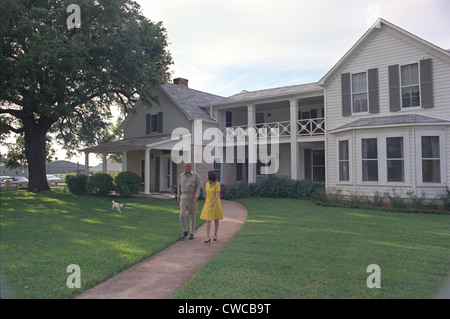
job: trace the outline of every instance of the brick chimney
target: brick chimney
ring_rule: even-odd
[[[177,78],[173,80],[174,84],[180,85],[181,86],[188,87],[188,81],[190,80],[182,78],[181,78]]]

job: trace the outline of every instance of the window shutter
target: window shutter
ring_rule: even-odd
[[[342,103],[342,114],[343,116],[347,116],[351,115],[351,88],[350,73],[345,73],[341,74],[341,83]]]
[[[396,65],[392,65],[388,67],[389,79],[389,91],[390,111],[393,112],[400,111],[401,109],[401,101],[400,96],[401,98],[400,89],[400,77],[399,66],[398,64]]]
[[[177,171],[177,165],[176,163],[172,161],[172,186],[177,185],[177,176],[178,178]]]
[[[379,69],[375,68],[373,69],[369,69],[368,72],[368,85],[369,93],[368,97],[369,103],[369,113],[373,114],[378,113],[379,113],[379,93],[378,74],[378,70]]]
[[[151,130],[150,131],[151,127],[151,114],[146,114],[146,134],[150,134]]]
[[[432,58],[428,59],[420,60],[419,65],[420,63],[420,76],[421,96],[421,108],[433,108],[432,75]]]
[[[163,131],[163,114],[162,112],[158,112],[158,133],[162,133]]]

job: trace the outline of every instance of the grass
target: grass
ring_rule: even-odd
[[[2,287],[2,297],[31,298],[70,298],[124,270],[176,242],[181,234],[178,203],[174,200],[168,200],[145,198],[128,198],[115,200],[124,204],[123,215],[111,210],[111,197],[101,196],[77,196],[66,193],[59,189],[40,193],[29,193],[25,191],[13,191],[1,192],[0,243],[0,272]],[[67,266],[73,264],[80,265],[82,289],[69,289],[66,284],[66,279],[72,274],[67,272]],[[202,223],[199,219],[197,225]]]
[[[450,273],[450,215],[392,213],[384,211],[322,207],[303,200],[258,198],[238,200],[248,208],[249,216],[243,227],[219,254],[203,267],[197,273],[177,294],[174,298],[241,298],[245,299],[276,298],[280,299],[291,298],[435,298]],[[368,289],[367,284],[368,273],[366,267],[374,263],[380,266],[381,288]]]
[[[289,199],[248,198],[239,201],[248,208],[249,216],[243,227],[218,255],[198,271],[194,278],[179,291],[176,298],[384,298],[434,298],[450,272],[450,215],[389,213],[384,211],[322,207],[303,200]],[[145,198],[118,199],[125,204],[122,215],[111,211],[111,198],[99,196],[76,196],[57,190],[35,194],[24,191],[1,192],[0,241],[0,274],[2,281],[2,297],[33,298],[70,298],[141,261],[174,243],[180,235],[177,201]],[[81,270],[82,289],[69,289],[65,283],[69,275],[66,267],[71,264],[78,264]],[[366,281],[369,275],[366,270],[370,264],[378,264],[381,270],[381,289],[367,289]],[[198,220],[197,227],[203,222]]]

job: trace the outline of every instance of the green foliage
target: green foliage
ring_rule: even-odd
[[[106,173],[100,172],[96,172],[91,176],[87,179],[86,186],[87,192],[89,193],[102,194],[106,194],[115,189],[114,188],[113,180],[112,176]]]
[[[88,176],[79,174],[80,175],[66,175],[65,178],[67,185],[68,188],[71,193],[77,195],[86,194],[87,192],[86,185],[87,179],[88,181]]]
[[[117,175],[114,181],[115,187],[115,191],[121,196],[129,196],[134,195],[138,193],[141,187],[141,178],[137,173],[126,171],[128,172],[122,172]]]
[[[25,153],[30,173],[30,189],[42,190],[48,187],[45,178],[45,138],[52,132],[70,155],[73,150],[110,140],[111,134],[112,105],[119,107],[123,115],[132,111],[138,98],[148,105],[159,102],[151,91],[169,78],[168,66],[172,64],[172,58],[167,49],[168,44],[166,31],[161,22],[153,22],[146,18],[137,2],[130,0],[76,0],[81,10],[81,28],[68,28],[67,21],[69,14],[66,9],[74,1],[68,0],[31,1],[27,0],[2,0],[0,7],[0,32],[2,36],[0,43],[0,102],[2,106],[0,122],[0,133],[10,132],[24,136]]]
[[[247,184],[243,182],[239,182],[226,188],[223,197],[230,200],[242,198],[253,197],[285,198],[290,198],[307,199],[311,198],[316,190],[320,189],[324,189],[324,184],[320,182],[316,182],[311,180],[294,180],[284,177],[271,176],[271,177],[261,180],[256,183]]]

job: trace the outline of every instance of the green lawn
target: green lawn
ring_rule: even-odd
[[[199,271],[191,281],[177,293],[176,298],[431,298],[435,296],[450,273],[450,215],[406,214],[354,209],[321,207],[302,200],[257,198],[241,200],[250,213],[243,227],[221,252]],[[180,233],[177,201],[140,198],[117,199],[125,204],[123,215],[111,210],[111,198],[102,196],[76,196],[57,190],[35,194],[19,191],[1,192],[0,241],[0,266],[2,282],[2,296],[24,298],[70,298],[163,249],[178,240]],[[69,274],[65,271],[70,264],[80,265],[82,289],[70,289],[65,285]],[[369,264],[378,264],[381,270],[381,289],[367,289],[366,281],[369,274],[366,270]]]
[[[168,200],[144,198],[134,198],[114,199],[118,202],[124,203],[123,214],[111,210],[111,198],[103,196],[74,196],[59,189],[35,194],[24,191],[11,191],[1,192],[0,243],[0,266],[2,282],[2,297],[33,298],[70,298],[169,246],[178,240],[181,234],[178,205],[175,200]],[[69,289],[65,283],[71,273],[67,273],[67,266],[74,264],[80,265],[82,289]]]
[[[258,198],[239,200],[248,209],[249,215],[243,227],[221,252],[198,272],[177,294],[175,298],[434,298],[450,273],[450,215],[434,215],[395,213],[370,210],[322,207],[303,200]],[[374,263],[380,266],[381,288],[368,289],[367,284],[368,273],[366,267]]]

